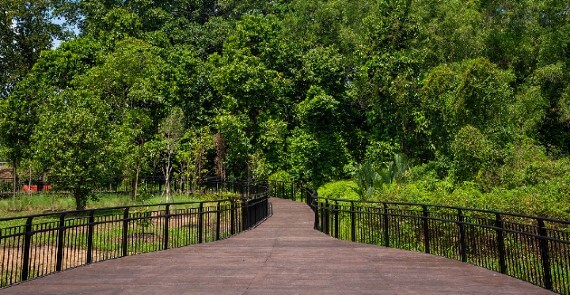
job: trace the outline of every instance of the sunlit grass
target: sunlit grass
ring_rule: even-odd
[[[19,194],[15,197],[12,196],[0,199],[0,217],[5,218],[36,214],[66,211],[76,210],[75,198],[68,194],[46,193],[34,193],[32,194]],[[167,201],[164,195],[156,194],[133,200],[130,195],[118,193],[99,193],[90,198],[87,203],[87,209],[91,209],[109,207],[115,207],[137,205],[165,203]],[[205,193],[207,194],[174,194],[170,197],[169,202],[182,202],[212,200],[231,197],[234,195],[225,193],[216,195]]]

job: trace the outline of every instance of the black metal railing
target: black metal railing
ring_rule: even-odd
[[[308,186],[301,183],[280,181],[268,181],[269,189],[269,193],[270,197],[285,199],[289,199],[295,201],[303,202],[310,206],[314,211],[315,207],[311,204],[314,204],[318,197],[317,192]]]
[[[386,202],[367,202],[319,198],[314,190],[296,184],[272,182],[270,186],[271,196],[308,202],[315,213],[315,229],[339,239],[423,252],[458,260],[502,273],[534,284],[561,294],[570,294],[570,221],[483,210],[421,204]]]
[[[212,183],[203,188],[206,192],[232,192],[236,194],[236,198],[212,201],[174,203],[107,208],[36,215],[13,218],[0,218],[0,287],[4,287],[33,278],[39,277],[63,270],[100,261],[149,252],[224,239],[254,226],[268,216],[268,186],[264,184],[255,184],[239,182]]]

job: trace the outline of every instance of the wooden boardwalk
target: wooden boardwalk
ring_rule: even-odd
[[[0,290],[0,294],[553,294],[543,289],[498,273],[449,259],[419,253],[340,241],[313,230],[313,214],[306,205],[286,200],[271,199],[273,215],[255,229],[221,241],[111,260],[69,270]]]

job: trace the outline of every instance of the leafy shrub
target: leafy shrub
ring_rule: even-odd
[[[353,178],[356,185],[355,191],[359,196],[359,200],[368,200],[374,195],[375,191],[383,186],[386,181],[382,174],[378,172],[375,166],[371,163],[364,163],[366,164],[359,165],[354,173]]]
[[[431,162],[413,167],[408,172],[407,182],[402,183],[386,184],[375,190],[372,200],[431,204],[491,210],[513,213],[542,216],[566,220],[570,220],[570,158],[554,159],[549,158],[543,148],[528,142],[526,144],[512,145],[506,153],[505,162],[502,166],[481,169],[475,181],[459,181],[452,175],[442,179],[437,172],[439,163]],[[336,197],[345,194],[342,190],[343,185],[348,187],[349,181],[340,181],[325,185],[318,191],[325,197]]]
[[[528,139],[523,139],[518,142],[509,145],[505,152],[504,165],[495,168],[489,169],[478,176],[478,182],[485,187],[498,187],[512,189],[524,186],[543,184],[552,179],[570,177],[570,158],[552,159],[547,155],[544,147],[534,144],[532,140]]]
[[[452,143],[451,148],[454,159],[454,172],[459,181],[469,180],[474,178],[482,167],[493,165],[492,164],[495,152],[492,142],[478,129],[470,125],[467,125],[460,130],[456,135],[454,140]]]
[[[354,181],[350,180],[342,180],[328,183],[318,188],[317,192],[320,197],[332,199],[341,199],[356,200],[360,200],[359,194],[357,193],[358,189],[358,185]]]
[[[275,181],[288,182],[293,182],[294,179],[293,178],[288,172],[281,170],[271,174],[268,178],[268,180],[271,182]]]

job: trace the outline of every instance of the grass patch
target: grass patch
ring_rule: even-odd
[[[11,197],[0,200],[0,215],[2,218],[15,217],[45,213],[68,211],[76,210],[75,199],[70,194],[42,193],[35,193],[33,194],[19,194],[15,198]],[[109,207],[115,207],[166,203],[166,197],[159,195],[150,195],[142,199],[134,201],[128,194],[112,193],[100,193],[95,195],[88,201],[86,209],[93,209]],[[184,194],[173,194],[170,199],[170,202],[185,202],[228,199],[237,197],[237,194],[228,193],[212,194],[207,192],[192,195]]]

